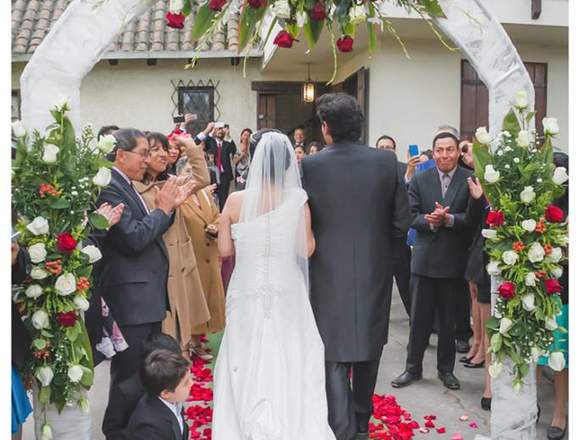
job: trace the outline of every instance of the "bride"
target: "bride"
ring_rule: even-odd
[[[228,289],[226,301],[226,327],[216,363],[212,439],[219,440],[335,440],[328,423],[325,388],[324,349],[309,302],[308,273],[308,258],[314,251],[315,246],[306,194],[301,185],[298,167],[289,139],[279,132],[269,131],[261,137],[253,157],[245,190],[230,194],[220,220],[218,244],[222,257],[236,255],[236,265]]]

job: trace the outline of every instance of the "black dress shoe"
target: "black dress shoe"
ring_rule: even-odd
[[[554,426],[550,426],[547,431],[547,439],[550,440],[560,440],[564,438],[566,434],[567,428],[567,421],[564,429]]]
[[[472,363],[470,362],[464,363],[464,367],[472,369],[484,368],[485,361],[483,361],[479,363]]]
[[[472,357],[462,356],[459,360],[460,363],[470,363],[473,358],[473,355]]]
[[[367,417],[366,421],[364,420],[359,420],[357,416],[357,435],[360,436],[368,435],[369,431],[369,420]]]
[[[469,352],[470,348],[468,341],[458,340],[456,342],[456,351],[463,354]]]
[[[403,373],[391,382],[391,385],[396,388],[401,388],[407,386],[412,383],[412,382],[417,381],[422,379],[422,374],[416,375],[413,374],[407,371]]]
[[[459,380],[452,374],[454,373],[443,373],[439,372],[438,375],[439,379],[441,380],[445,387],[446,387],[452,390],[456,390],[460,389],[460,385]]]
[[[481,408],[486,411],[490,411],[491,409],[491,404],[492,400],[491,398],[483,397],[482,396],[481,403]]]

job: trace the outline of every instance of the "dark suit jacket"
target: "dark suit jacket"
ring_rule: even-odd
[[[233,156],[236,152],[236,146],[234,142],[226,141],[224,140],[222,143],[221,156],[222,165],[223,169],[223,173],[220,180],[233,181],[233,170],[232,166]],[[206,144],[205,151],[209,153],[213,154],[216,159],[215,163],[217,164],[217,150],[218,148],[216,139],[209,137],[205,140]]]
[[[129,424],[129,420],[139,401],[146,393],[138,374],[136,374],[115,386],[111,389],[109,400],[104,417],[102,425],[102,430],[105,435],[107,440],[127,440],[128,438],[126,430]]]
[[[183,420],[183,433],[181,433],[178,421],[173,412],[156,396],[151,396],[147,394],[142,397],[130,418],[129,425],[127,429],[127,438],[130,440],[188,440],[189,437],[188,426]]]
[[[136,325],[163,321],[165,317],[168,304],[167,291],[167,283],[169,266],[168,255],[162,236],[172,223],[174,216],[169,216],[159,209],[155,209],[148,214],[136,193],[129,184],[117,171],[113,169],[111,183],[101,192],[96,206],[107,201],[112,207],[124,202],[125,207],[121,220],[105,234],[97,234],[97,241],[103,257],[96,269],[96,289],[100,289],[116,321],[121,325]]]
[[[376,360],[380,358],[388,330],[393,272],[393,240],[406,237],[410,219],[407,193],[398,175],[396,157],[391,153],[357,144],[338,143],[302,161],[303,185],[308,194],[312,218],[312,226],[316,241],[316,250],[310,260],[311,302],[320,333],[325,345],[326,360],[340,362]]]
[[[417,237],[412,256],[411,269],[413,274],[435,278],[463,278],[468,258],[468,252],[473,236],[474,231],[481,221],[485,202],[483,197],[476,201],[471,198],[468,188],[467,179],[473,173],[458,166],[444,198],[442,197],[441,186],[437,168],[433,168],[413,177],[409,186],[409,197],[412,219],[412,227],[417,230]],[[435,201],[450,208],[449,213],[455,217],[453,227],[441,227],[432,232],[424,215],[432,212],[435,208]]]
[[[404,184],[405,182],[405,175],[407,168],[407,164],[403,162],[399,161],[398,160],[397,164],[399,176],[402,180]]]

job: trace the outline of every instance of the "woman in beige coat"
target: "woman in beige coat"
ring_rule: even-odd
[[[211,332],[218,332],[224,329],[225,323],[225,294],[221,274],[221,270],[217,242],[217,227],[219,220],[219,211],[208,189],[204,188],[195,193],[181,205],[181,210],[185,219],[185,223],[193,244],[205,297],[210,313],[210,321],[194,327],[193,334],[199,335]],[[179,160],[176,169],[178,176],[191,176],[194,170],[187,161]],[[201,347],[196,347],[198,353]],[[197,355],[204,355],[203,351]]]
[[[209,310],[207,306],[191,239],[188,233],[183,213],[183,205],[176,210],[174,222],[163,237],[169,256],[169,266],[168,289],[170,308],[165,319],[162,324],[162,331],[176,338],[184,350],[190,348],[194,328],[208,322],[210,318]],[[147,160],[147,171],[143,182],[134,182],[134,186],[141,195],[150,209],[155,209],[155,195],[159,187],[167,178],[166,170],[168,163],[168,142],[165,136],[159,133],[151,133],[147,136],[150,143],[149,156]],[[196,146],[191,138],[177,137],[178,141],[183,145],[195,179],[192,192],[196,192],[210,183],[209,175],[203,152],[203,145]]]

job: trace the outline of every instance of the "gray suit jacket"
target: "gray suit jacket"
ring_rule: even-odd
[[[316,250],[310,260],[311,302],[319,330],[325,345],[326,360],[340,362],[376,360],[380,358],[388,330],[393,272],[393,240],[406,236],[410,218],[407,194],[398,174],[396,157],[391,153],[356,144],[340,143],[325,149],[321,152],[302,161],[303,185],[308,194],[312,218],[312,226],[316,241]]]
[[[412,222],[411,226],[417,230],[417,237],[412,256],[411,268],[412,274],[435,278],[463,278],[468,257],[468,251],[475,230],[481,221],[485,204],[483,196],[477,201],[471,198],[466,180],[472,173],[464,168],[458,167],[451,181],[445,197],[442,197],[441,186],[437,168],[433,168],[413,177],[409,186],[409,198],[411,209]],[[453,215],[455,219],[453,227],[441,227],[434,231],[430,229],[429,224],[423,216],[435,210],[435,201],[450,208],[449,213]]]

